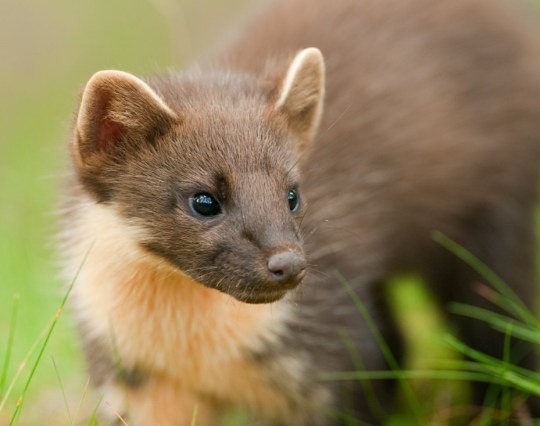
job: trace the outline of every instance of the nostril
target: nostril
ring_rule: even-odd
[[[285,273],[284,271],[280,269],[276,270],[273,270],[269,268],[270,271],[273,276],[278,279],[282,279],[285,275]]]
[[[272,255],[268,260],[268,270],[276,282],[285,282],[297,278],[304,270],[306,266],[306,262],[304,256],[300,253],[293,251],[283,251]]]

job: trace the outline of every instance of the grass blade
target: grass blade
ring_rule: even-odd
[[[397,361],[380,332],[368,310],[345,277],[338,272],[336,272],[337,278],[344,287],[351,298],[357,309],[376,341],[376,342],[392,372],[399,371],[400,367]],[[410,384],[405,380],[399,378],[401,387],[413,413],[418,422],[421,418],[421,410],[420,405]]]
[[[508,362],[484,354],[464,344],[451,336],[448,336],[447,340],[454,349],[468,357],[475,360],[482,365],[487,373],[502,381],[501,384],[525,392],[529,394],[540,395],[540,374],[517,366]]]
[[[378,399],[373,384],[367,380],[361,382],[362,391],[365,397],[366,403],[369,409],[377,419],[381,420],[384,416],[384,412],[379,400]],[[356,371],[361,371],[365,370],[364,365],[360,356],[360,355],[354,346],[348,334],[345,330],[341,330],[340,333],[343,342]],[[351,400],[351,406],[353,403]]]
[[[106,402],[106,404],[110,409],[116,417],[121,423],[121,424],[125,426],[129,426],[127,422],[117,410],[113,408],[111,404],[108,402]]]
[[[536,344],[540,344],[540,329],[534,327],[520,322],[512,318],[481,308],[475,306],[457,303],[455,303],[450,305],[450,311],[454,313],[483,321],[489,324],[495,329],[503,333],[508,330],[508,325],[512,326],[511,332],[513,336],[525,341],[531,342]]]
[[[536,328],[540,328],[540,323],[530,311],[527,307],[511,289],[493,270],[471,253],[471,252],[460,245],[440,232],[436,231],[433,235],[434,240],[472,268],[482,277],[502,296],[493,302],[511,314],[519,318],[526,323]]]
[[[5,385],[7,380],[7,375],[9,367],[10,361],[13,345],[14,335],[20,297],[17,293],[13,297],[13,306],[10,319],[8,339],[7,343],[6,352],[0,377],[0,395],[3,394]]]
[[[81,398],[80,399],[72,421],[71,426],[77,424],[77,420],[80,412],[89,387],[90,381],[88,377],[84,386]],[[95,411],[96,412],[97,410],[97,406]],[[90,420],[90,422],[92,418],[91,416]]]
[[[32,380],[53,332],[58,321],[63,311],[69,297],[72,291],[76,281],[92,247],[94,246],[92,242],[80,265],[61,302],[59,307],[55,313],[39,351],[23,389],[21,396],[20,396],[15,409],[9,423],[9,426],[13,425],[17,419],[22,409],[27,391]]]
[[[56,311],[56,312],[51,324],[48,329],[44,340],[40,348],[36,359],[33,364],[26,382],[25,383],[22,394],[20,396],[15,409],[9,423],[9,426],[13,425],[20,414],[25,398],[27,392],[30,384],[32,380],[46,348],[56,324],[61,314],[63,309],[63,305]]]
[[[472,381],[499,384],[505,383],[501,378],[495,377],[487,373],[451,370],[430,369],[428,370],[399,370],[395,371],[389,370],[381,370],[359,371],[327,373],[320,377],[324,380],[411,380],[422,379],[451,381]]]
[[[69,406],[66,395],[64,386],[58,369],[57,365],[55,361],[54,356],[51,356],[52,361],[60,386],[64,402],[70,425],[73,425],[73,422],[70,411]]]
[[[20,376],[24,370],[30,358],[37,348],[39,343],[45,336],[50,326],[51,320],[47,325],[42,331],[29,350],[23,359],[18,368],[6,391],[2,400],[0,403],[0,411],[1,413],[7,401],[7,400],[11,393],[15,384]]]
[[[198,405],[196,405],[193,411],[192,418],[190,424],[190,426],[195,426],[197,421],[198,413]]]
[[[99,399],[96,405],[88,422],[87,426],[99,426],[99,422],[97,419],[97,413],[101,404],[103,400],[103,394]],[[89,384],[89,380],[88,379],[87,384],[88,385]],[[88,387],[87,385],[85,389]],[[82,404],[82,399],[81,402]]]

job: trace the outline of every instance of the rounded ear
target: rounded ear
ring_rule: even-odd
[[[144,82],[131,74],[119,71],[100,71],[93,75],[84,89],[75,125],[75,134],[72,141],[75,161],[80,167],[89,161],[94,164],[99,163],[99,157],[110,157],[119,158],[128,151],[140,149],[142,144],[153,142],[157,136],[167,131],[176,119],[176,115],[155,92]]]
[[[298,135],[302,142],[303,148],[312,141],[317,131],[321,119],[325,84],[325,68],[323,55],[318,48],[305,48],[297,54],[289,66],[285,76],[282,80],[277,101],[274,109],[284,114],[291,130]]]

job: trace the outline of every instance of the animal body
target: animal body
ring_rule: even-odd
[[[340,424],[352,418],[376,424],[382,422],[366,397],[365,382],[322,380],[325,373],[358,370],[358,358],[365,370],[388,368],[385,358],[346,289],[345,281],[359,295],[398,361],[402,353],[401,338],[381,292],[386,280],[397,272],[414,271],[424,276],[443,305],[453,301],[494,308],[474,290],[478,278],[466,265],[431,240],[435,229],[458,241],[496,271],[527,304],[535,295],[533,222],[537,190],[540,141],[540,49],[536,31],[518,11],[493,0],[317,0],[277,0],[269,4],[206,62],[184,72],[140,78],[120,71],[103,71],[94,75],[85,87],[70,139],[73,174],[65,194],[64,238],[65,272],[70,279],[77,275],[72,301],[93,385],[104,395],[103,417],[114,423],[117,412],[131,425],[188,425],[197,407],[197,425],[216,425],[221,412],[231,406],[244,407],[263,424],[312,425]],[[465,342],[491,355],[502,358],[505,337],[483,323],[452,317]],[[383,404],[391,398],[389,382],[372,382],[372,390]],[[524,351],[519,362],[532,369],[533,357]],[[479,386],[474,394],[480,403],[486,390]]]

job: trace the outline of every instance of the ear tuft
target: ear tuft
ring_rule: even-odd
[[[319,49],[315,48],[306,48],[298,53],[292,61],[282,82],[275,108],[285,114],[291,129],[295,132],[307,143],[315,136],[321,118],[324,93],[325,72],[324,59]]]
[[[76,121],[76,134],[74,140],[75,157],[78,163],[84,163],[87,158],[103,155],[115,156],[120,152],[138,149],[145,143],[150,143],[157,135],[166,131],[176,119],[176,115],[155,92],[144,82],[131,74],[119,71],[100,71],[93,75],[85,87]]]

